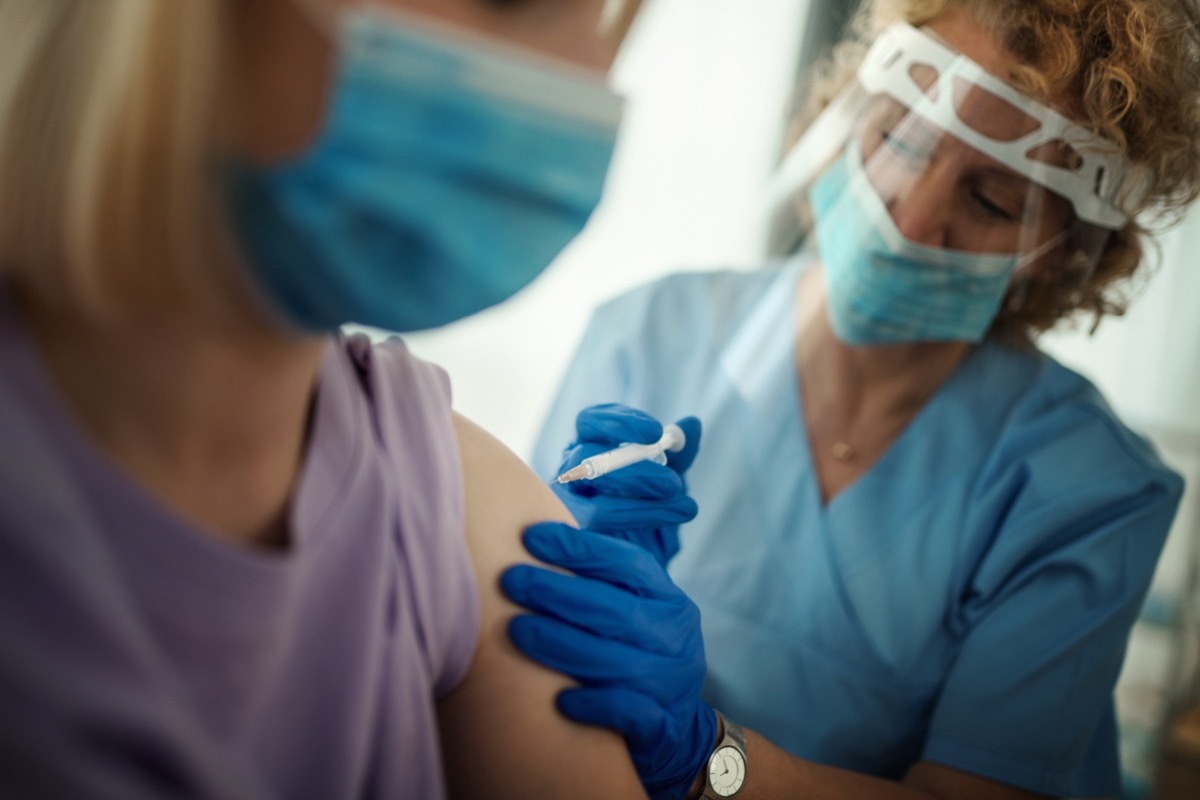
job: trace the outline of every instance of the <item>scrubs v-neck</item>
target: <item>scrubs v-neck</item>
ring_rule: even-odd
[[[812,260],[803,255],[784,265],[751,272],[678,274],[630,292],[598,308],[551,410],[532,461],[540,474],[554,476],[578,411],[597,402],[623,402],[668,421],[695,414],[704,424],[700,453],[686,479],[701,513],[681,530],[681,550],[669,567],[672,576],[700,607],[709,669],[704,697],[724,713],[800,757],[895,779],[917,760],[930,760],[1050,795],[1106,794],[1120,788],[1112,693],[1128,637],[1180,498],[1182,481],[1162,464],[1148,444],[1124,427],[1088,382],[1043,355],[987,343],[975,349],[866,474],[823,505],[806,435],[793,351],[797,281]]]

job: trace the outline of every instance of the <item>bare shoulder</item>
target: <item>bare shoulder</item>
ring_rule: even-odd
[[[454,419],[465,479],[468,534],[478,533],[505,525],[525,526],[539,521],[556,520],[574,523],[568,511],[524,462],[493,436],[466,418],[456,413]],[[515,547],[524,555],[524,550],[516,538],[495,536],[486,543],[491,547]]]
[[[449,789],[453,797],[524,798],[635,798],[644,796],[622,739],[613,732],[574,724],[556,713],[554,695],[569,684],[568,679],[540,667],[522,656],[507,640],[506,622],[520,610],[504,598],[497,581],[501,572],[511,564],[533,561],[520,542],[521,531],[532,523],[550,519],[571,522],[570,515],[553,494],[514,453],[476,425],[456,414],[455,425],[464,473],[467,538],[481,594],[481,634],[474,660],[462,685],[438,704]]]

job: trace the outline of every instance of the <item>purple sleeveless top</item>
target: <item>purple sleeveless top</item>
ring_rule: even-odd
[[[451,422],[448,380],[442,371],[413,357],[399,340],[373,347],[365,338],[336,339],[328,348],[320,375],[311,440],[291,507],[293,548],[286,554],[260,552],[221,542],[176,517],[106,460],[69,418],[11,309],[0,307],[0,768],[0,797],[175,798],[439,798],[445,796],[434,703],[462,680],[479,634],[478,595],[463,534],[461,471]]]

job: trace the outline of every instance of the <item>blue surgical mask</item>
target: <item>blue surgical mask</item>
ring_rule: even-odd
[[[615,138],[622,102],[599,80],[565,65],[548,66],[500,45],[463,39],[440,28],[389,13],[358,10],[344,12],[339,70],[324,131],[314,146],[295,161],[273,166],[234,165],[232,169],[232,219],[254,278],[271,306],[298,328],[320,332],[351,321],[398,332],[442,326],[507,299],[536,277],[585,224],[599,200]]]
[[[910,241],[898,230],[886,206],[869,181],[857,143],[853,140],[814,184],[809,194],[815,218],[816,242],[825,271],[830,319],[836,336],[847,344],[864,345],[933,341],[981,342],[993,321],[1013,273],[1022,261],[1031,261],[1049,248],[1044,246],[1023,258],[1015,254],[981,254],[935,248]]]

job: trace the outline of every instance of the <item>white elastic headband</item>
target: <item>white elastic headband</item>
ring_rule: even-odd
[[[889,95],[933,124],[1040,185],[1070,200],[1080,219],[1108,229],[1120,229],[1130,217],[1122,206],[1123,202],[1135,207],[1142,201],[1145,192],[1132,185],[1130,165],[1110,141],[1100,137],[985,71],[981,66],[922,31],[903,23],[887,29],[870,49],[858,72],[859,81],[869,93]],[[963,78],[1014,106],[1038,123],[1037,129],[1013,141],[997,141],[964,122],[955,111],[954,78]],[[1070,167],[1054,165],[1030,156],[1045,145],[1060,142],[1072,147],[1080,158]],[[913,67],[930,67],[936,75],[936,90],[920,86],[912,75]]]

